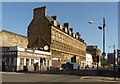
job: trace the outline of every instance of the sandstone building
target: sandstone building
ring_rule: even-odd
[[[20,35],[15,33],[4,30],[0,31],[1,42],[0,46],[0,50],[3,50],[0,53],[2,57],[2,70],[5,71],[16,71],[23,70],[25,66],[26,67],[27,67],[29,71],[33,71],[34,69],[34,65],[37,65],[36,70],[46,70],[50,68],[51,65],[52,67],[51,62],[51,53],[49,52],[42,51],[38,50],[34,50],[27,48],[28,40],[29,39],[25,36]]]
[[[7,47],[12,46],[18,46],[23,48],[27,48],[28,40],[26,36],[20,35],[6,30],[2,30],[1,32],[0,30],[0,38],[1,36],[0,40],[1,40],[0,46],[7,46],[5,47],[9,46]]]
[[[68,62],[71,62],[71,58],[74,57],[75,57],[78,64],[82,67],[82,66],[84,67],[85,66],[86,54],[86,44],[82,38],[79,32],[75,32],[72,30],[74,29],[69,26],[69,23],[60,24],[57,20],[57,16],[48,16],[46,12],[46,8],[45,6],[43,7],[36,8],[34,9],[33,18],[31,22],[28,27],[28,44],[28,48],[35,49],[37,49],[45,51],[49,51],[51,52],[52,60],[52,66],[55,67],[61,68],[61,64]]]
[[[97,56],[99,56],[99,59],[100,59],[100,53],[101,52],[100,49],[97,48],[97,46],[94,45],[89,45],[89,46],[88,45],[86,51],[87,51],[92,54],[92,59],[93,59],[93,65],[96,65],[97,64]],[[99,62],[99,65],[100,65],[100,62]],[[99,61],[101,61],[99,60]]]

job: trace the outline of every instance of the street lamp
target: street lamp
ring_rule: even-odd
[[[105,63],[105,55],[106,57],[105,48],[105,26],[106,26],[105,22],[105,18],[103,18],[103,22],[102,26],[99,26],[97,27],[101,30],[103,30],[103,50],[102,57],[103,55],[103,60]],[[90,24],[91,24],[95,23],[92,21],[87,22]],[[105,71],[105,64],[103,62],[103,68]]]

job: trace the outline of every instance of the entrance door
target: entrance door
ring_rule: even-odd
[[[2,71],[6,71],[6,69],[5,62],[2,62]]]

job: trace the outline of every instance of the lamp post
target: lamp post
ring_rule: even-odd
[[[104,65],[106,53],[105,52],[105,29],[106,23],[105,22],[105,18],[103,18],[103,22],[102,26],[98,26],[99,29],[102,30],[103,30],[103,54],[102,52],[103,60],[103,68],[105,71],[105,63]],[[91,24],[95,23],[93,21],[89,21],[90,25]]]

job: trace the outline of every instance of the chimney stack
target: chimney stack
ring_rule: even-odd
[[[70,28],[69,27],[69,23],[64,23],[64,27]]]
[[[42,6],[44,7],[39,7],[34,9],[34,17],[33,15],[34,18],[38,17],[42,15],[45,16],[46,14],[46,6]]]
[[[51,16],[55,21],[57,18],[57,16]]]

